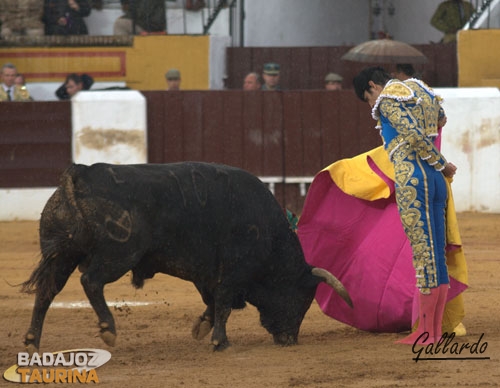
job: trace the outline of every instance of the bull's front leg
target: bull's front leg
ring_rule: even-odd
[[[117,280],[130,270],[130,268],[134,268],[140,260],[143,254],[143,251],[137,251],[128,256],[119,254],[124,250],[121,245],[109,244],[106,248],[101,250],[89,260],[90,264],[81,278],[81,283],[92,307],[97,315],[99,320],[100,334],[101,339],[109,346],[114,346],[116,339],[116,331],[114,318],[104,298],[104,286]],[[120,260],[116,259],[121,256]]]
[[[192,335],[194,339],[200,340],[210,333],[214,324],[214,309],[213,303],[208,306],[204,313],[200,316],[193,322],[192,331]]]

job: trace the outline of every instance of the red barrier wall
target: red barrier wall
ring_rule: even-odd
[[[324,78],[328,72],[335,72],[340,74],[344,77],[343,88],[352,88],[352,78],[365,67],[377,65],[382,66],[390,73],[395,68],[395,64],[356,63],[340,59],[353,46],[337,46],[332,47],[232,47],[227,49],[227,85],[229,89],[241,89],[245,75],[252,71],[262,73],[263,64],[267,62],[278,62],[281,66],[281,86],[286,90],[305,89],[322,89],[324,85]],[[429,61],[425,64],[413,66],[423,81],[434,87],[456,87],[458,80],[457,55],[456,43],[413,45],[426,56]]]
[[[155,91],[143,92],[147,100],[148,140],[148,159],[150,163],[164,163],[182,161],[203,161],[227,164],[243,168],[260,177],[310,177],[334,161],[363,152],[380,144],[379,132],[374,129],[375,122],[371,119],[369,106],[356,98],[351,89],[332,92],[317,90],[311,91],[258,92],[229,91],[183,91],[177,92]],[[71,163],[71,102],[54,102],[0,103],[0,187],[48,187],[57,185],[60,173]],[[275,194],[281,204],[299,213],[304,201],[298,184],[277,184]]]

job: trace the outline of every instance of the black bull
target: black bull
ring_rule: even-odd
[[[53,299],[62,289],[77,266],[82,273],[81,284],[99,320],[100,334],[106,345],[114,345],[116,333],[114,320],[103,295],[104,285],[115,281],[131,270],[133,274],[132,282],[135,287],[142,287],[145,279],[151,278],[158,272],[168,274],[193,282],[208,308],[195,322],[192,335],[202,339],[213,327],[212,343],[215,350],[223,349],[229,345],[226,333],[226,323],[232,309],[243,308],[247,301],[259,309],[261,323],[273,336],[275,343],[286,345],[295,344],[303,318],[311,304],[318,284],[323,281],[329,284],[351,305],[349,295],[340,282],[327,271],[306,264],[298,238],[290,228],[284,212],[272,194],[259,179],[247,172],[229,166],[201,163],[176,163],[162,165],[122,165],[96,164],[91,166],[73,165],[62,175],[60,185],[44,207],[40,221],[41,262],[23,286],[23,291],[36,293],[31,325],[25,337],[25,343],[29,352],[38,351],[44,318]]]

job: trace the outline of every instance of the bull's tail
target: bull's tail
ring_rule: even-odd
[[[39,297],[51,299],[61,291],[69,277],[74,271],[82,259],[81,255],[63,255],[56,243],[52,242],[51,244],[46,244],[42,252],[42,257],[38,265],[27,280],[21,284],[21,292],[30,294],[37,293]]]
[[[28,293],[28,294],[39,293],[43,295],[54,295],[58,293],[56,285],[56,274],[59,269],[58,268],[59,261],[53,256],[43,256],[37,267],[32,273],[29,279],[21,284],[21,292]]]
[[[43,210],[40,222],[40,236],[41,258],[40,262],[27,281],[21,284],[21,292],[28,293],[37,293],[39,297],[53,298],[64,286],[67,280],[84,256],[75,241],[83,227],[83,217],[75,198],[74,178],[80,168],[86,168],[86,166],[72,165],[63,173],[59,187],[48,201]]]

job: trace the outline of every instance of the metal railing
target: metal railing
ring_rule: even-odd
[[[484,21],[486,24],[486,29],[493,28],[490,25],[490,18],[492,10],[500,5],[500,0],[476,0],[471,2],[476,10],[464,27],[464,29],[477,29]]]
[[[196,11],[200,13],[200,22],[202,25],[202,34],[208,34],[214,23],[221,14],[222,9],[228,8],[229,12],[227,13],[229,29],[229,34],[233,40],[233,45],[237,44],[242,41],[242,37],[243,9],[243,0],[203,0],[204,6]],[[165,9],[168,17],[169,11],[182,10],[182,16],[184,23],[184,34],[188,34],[186,23],[186,12],[191,12],[186,7],[186,0],[165,0]],[[120,0],[102,0],[102,9],[121,9]]]
[[[300,195],[303,197],[307,194],[307,185],[313,182],[314,176],[305,176],[301,177],[293,176],[289,177],[277,176],[263,176],[258,178],[264,183],[267,184],[269,189],[274,196],[276,184],[299,184],[299,189]]]

